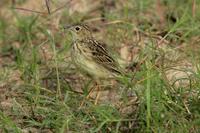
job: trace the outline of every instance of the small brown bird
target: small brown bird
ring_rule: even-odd
[[[79,25],[75,25],[68,27],[72,34],[73,40],[71,54],[72,59],[75,65],[80,69],[84,71],[88,74],[92,76],[95,80],[101,79],[114,78],[118,77],[122,75],[122,73],[118,64],[112,57],[109,53],[108,51],[103,44],[98,41],[93,37],[91,32],[88,26],[80,24]],[[97,101],[96,99],[95,104]]]
[[[111,56],[107,50],[104,45],[97,41],[92,35],[91,31],[90,31],[88,26],[84,25],[74,25],[69,28],[72,34],[73,38],[73,42],[72,49],[71,53],[73,62],[77,65],[76,66],[80,68],[86,72],[90,75],[95,78],[100,78],[104,79],[109,78],[113,78],[118,76],[122,74],[122,72],[118,69],[120,69],[118,64]]]

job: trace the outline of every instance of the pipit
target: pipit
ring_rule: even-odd
[[[74,63],[77,67],[91,76],[96,80],[102,79],[115,78],[123,74],[121,72],[118,64],[112,57],[109,53],[104,44],[101,43],[94,38],[88,26],[86,25],[78,24],[80,25],[74,25],[67,28],[71,31],[73,40],[71,52],[71,57]]]

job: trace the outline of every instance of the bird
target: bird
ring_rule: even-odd
[[[123,73],[120,69],[119,63],[112,57],[105,44],[101,42],[96,39],[95,38],[92,33],[89,26],[84,24],[74,24],[76,25],[66,26],[65,29],[67,29],[71,32],[72,36],[72,42],[71,55],[72,61],[78,69],[79,69],[83,72],[89,75],[94,79],[96,80],[103,79],[111,79],[119,77],[123,75]],[[94,100],[96,101],[95,103],[98,101]]]

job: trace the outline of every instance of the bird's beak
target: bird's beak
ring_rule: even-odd
[[[62,29],[67,30],[72,30],[72,26],[71,25],[67,25],[62,27],[64,28]]]

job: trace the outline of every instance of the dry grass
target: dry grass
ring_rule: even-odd
[[[102,0],[94,2],[90,0],[84,1],[79,0],[69,1],[59,1],[59,2],[47,0],[42,2],[37,0],[33,1],[16,0],[11,2],[6,1],[0,4],[0,85],[0,132],[94,132],[199,132],[200,119],[199,100],[200,96],[199,91],[200,85],[199,62],[200,52],[199,47],[200,39],[199,35],[200,5],[199,1],[168,1],[152,0],[144,1],[128,0],[110,1]],[[64,25],[74,24],[78,22],[87,23],[91,27],[95,37],[106,42],[109,48],[132,80],[127,82],[126,78],[122,82],[111,85],[111,81],[102,81],[102,88],[100,100],[98,105],[94,105],[93,102],[96,92],[94,91],[91,99],[85,100],[89,90],[95,83],[90,79],[79,73],[71,62],[69,51],[71,40],[71,36],[60,28]],[[80,108],[81,101],[85,101],[83,106]]]

